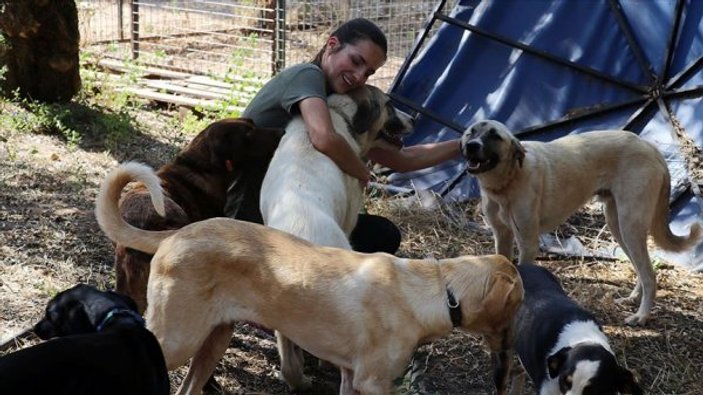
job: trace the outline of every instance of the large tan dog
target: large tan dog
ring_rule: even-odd
[[[287,125],[286,132],[271,161],[261,188],[261,211],[265,225],[284,231],[318,245],[323,246],[351,249],[348,237],[354,228],[363,205],[364,193],[357,179],[343,172],[329,157],[315,149],[311,143],[302,117],[298,116]],[[344,138],[358,155],[363,156],[370,148],[389,144],[402,145],[401,138],[410,132],[413,125],[410,116],[394,108],[386,94],[376,87],[366,85],[344,94],[332,94],[327,101],[335,132]],[[281,376],[292,389],[303,389],[309,386],[309,381],[303,374],[304,357],[302,350],[277,333],[279,353],[281,360]]]
[[[155,212],[147,190],[143,185],[136,185],[121,198],[120,211],[127,222],[142,229],[155,230],[177,229],[189,223],[224,215],[225,197],[227,189],[234,179],[246,177],[271,158],[283,133],[283,129],[257,128],[250,119],[243,118],[231,118],[213,122],[202,131],[170,162],[161,167],[157,173],[166,196],[165,202],[166,216],[160,216]],[[116,288],[118,292],[128,295],[134,299],[141,313],[146,309],[146,288],[151,256],[128,248],[118,243],[115,247]]]
[[[534,142],[521,142],[500,122],[490,120],[476,123],[467,129],[462,138],[462,152],[468,163],[468,172],[478,178],[482,199],[482,210],[494,233],[496,253],[512,258],[514,235],[519,249],[519,263],[533,262],[538,253],[538,237],[541,232],[553,230],[595,195],[603,202],[606,222],[613,236],[633,263],[638,276],[637,283],[630,296],[621,300],[633,302],[641,298],[638,311],[626,319],[626,324],[643,325],[650,315],[656,292],[656,280],[647,249],[647,237],[649,233],[661,248],[672,251],[682,251],[694,245],[700,236],[700,224],[694,224],[687,238],[673,235],[668,225],[670,177],[664,158],[654,146],[628,131],[596,131],[566,136],[548,143]]]
[[[158,211],[163,212],[163,199],[158,180],[148,166],[130,163],[114,170],[103,183],[96,205],[96,216],[102,230],[114,241],[154,255],[148,288],[147,327],[154,333],[162,348],[168,368],[173,369],[194,358],[178,394],[198,394],[228,346],[235,321],[247,320],[275,329],[316,356],[340,367],[349,379],[340,389],[341,394],[389,394],[394,378],[400,375],[419,344],[449,333],[453,327],[485,336],[488,346],[494,351],[505,345],[509,325],[523,298],[522,282],[514,266],[502,256],[463,257],[439,260],[415,260],[398,258],[384,253],[364,254],[342,249],[316,246],[287,233],[259,225],[226,218],[217,218],[191,224],[179,230],[148,231],[129,226],[118,213],[117,203],[121,189],[134,178],[148,186]]]

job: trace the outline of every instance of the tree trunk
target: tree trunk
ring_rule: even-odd
[[[79,70],[79,37],[77,8],[74,0],[0,0],[0,32],[2,36],[0,43],[0,68],[4,69],[0,77],[0,87],[5,96],[12,95],[16,89],[22,97],[47,102],[61,102],[70,100],[79,90],[81,86]]]

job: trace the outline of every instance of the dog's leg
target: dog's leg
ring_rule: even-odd
[[[511,227],[503,222],[500,218],[499,214],[500,210],[498,203],[487,198],[482,198],[482,208],[486,221],[493,231],[495,244],[495,252],[511,260],[513,256],[513,240],[514,236]]]
[[[620,230],[620,226],[616,201],[611,195],[607,195],[599,197],[603,204],[606,223],[613,237],[623,250],[625,254],[632,263],[634,261],[627,245],[623,240]],[[630,303],[640,300],[641,296],[642,287],[638,276],[636,284],[631,293],[628,297],[619,298],[614,301],[619,304]]]
[[[502,351],[492,353],[492,356],[494,368],[494,373],[493,378],[497,395],[503,395],[507,394],[508,379],[510,378],[511,367],[512,363],[513,355],[510,350],[500,350]]]
[[[354,375],[352,370],[344,368],[340,368],[341,379],[339,395],[357,395],[358,393],[353,387],[353,383]]]
[[[539,251],[539,223],[535,220],[530,219],[529,221],[520,222],[515,225],[517,229],[515,230],[517,237],[516,237],[519,253],[518,264],[529,263],[534,263]]]
[[[620,226],[616,201],[610,194],[606,196],[601,196],[600,198],[603,204],[606,222],[610,230],[613,237],[623,250],[625,254],[631,262],[635,262],[632,257],[633,256],[623,238],[620,230]],[[638,274],[636,284],[629,296],[615,299],[615,302],[619,304],[631,304],[640,300],[642,296],[642,285]]]
[[[373,372],[368,372],[356,370],[354,373],[353,387],[357,390],[353,394],[370,395],[386,395],[394,393],[392,390],[392,385],[391,381],[383,378],[384,376],[383,369],[381,368],[377,370],[373,368]]]
[[[642,237],[638,239],[630,240],[626,235],[624,241],[631,246],[634,243],[640,242],[642,244],[630,248],[632,255],[632,261],[636,269],[637,277],[637,282],[631,294],[628,299],[631,301],[635,301],[641,296],[640,304],[637,312],[626,319],[626,324],[631,325],[644,325],[649,317],[654,301],[656,293],[656,278],[646,246],[646,237]]]
[[[522,395],[526,373],[525,372],[521,372],[517,374],[516,374],[511,381],[511,387],[509,395]]]
[[[216,368],[217,364],[224,354],[229,344],[234,328],[232,324],[223,324],[214,328],[201,347],[196,353],[193,358],[187,374],[176,395],[182,395],[201,394],[203,387]]]
[[[636,270],[637,278],[637,282],[632,292],[628,298],[619,300],[619,302],[627,301],[634,302],[641,296],[640,304],[637,312],[626,319],[626,324],[631,325],[644,325],[649,317],[656,293],[656,279],[647,248],[647,224],[652,221],[648,216],[644,216],[640,213],[630,212],[635,210],[627,210],[625,205],[619,205],[619,230],[622,240],[621,245],[628,255]]]
[[[309,378],[305,377],[303,372],[304,366],[304,354],[303,350],[276,330],[277,343],[279,355],[281,362],[281,377],[292,390],[299,391],[311,388],[311,382]]]
[[[508,380],[510,376],[514,354],[513,350],[515,335],[514,331],[512,327],[503,331],[500,335],[490,336],[484,336],[485,341],[490,349],[492,356],[494,372],[493,378],[496,389],[498,395],[505,395],[507,392]]]

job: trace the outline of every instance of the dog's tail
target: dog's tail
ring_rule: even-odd
[[[661,188],[653,219],[650,227],[652,237],[657,245],[664,250],[678,252],[687,250],[697,244],[701,237],[701,224],[697,222],[692,225],[687,236],[678,236],[673,234],[669,226],[669,213],[670,181],[667,175]]]
[[[127,184],[133,181],[143,182],[149,192],[156,211],[161,215],[165,215],[164,195],[160,184],[160,180],[151,167],[135,162],[129,162],[121,165],[110,173],[102,183],[97,199],[95,212],[98,224],[102,230],[111,240],[124,246],[150,254],[154,254],[162,240],[176,232],[175,230],[161,231],[149,231],[137,228],[126,222],[120,214],[118,204],[122,190]]]

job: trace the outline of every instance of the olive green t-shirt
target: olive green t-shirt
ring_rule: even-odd
[[[252,119],[256,126],[284,128],[293,117],[299,113],[297,104],[304,99],[312,97],[318,97],[326,101],[327,95],[325,77],[321,69],[312,63],[302,63],[285,69],[264,85],[243,112],[242,116]]]

